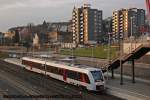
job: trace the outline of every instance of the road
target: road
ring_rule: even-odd
[[[28,71],[24,69],[19,66],[14,65],[7,63],[3,61],[0,61],[1,66],[0,67],[0,90],[8,90],[6,91],[8,95],[12,94],[21,95],[48,95],[50,96],[55,95],[68,96],[76,95],[80,97],[78,98],[54,98],[49,100],[122,100],[118,98],[107,94],[105,93],[95,93],[89,92],[85,90],[79,88],[75,86],[70,85],[60,81],[53,79],[49,77],[45,76],[35,73]],[[20,99],[10,99],[13,100],[20,100]],[[30,100],[31,100],[31,98],[27,99]],[[24,100],[22,98],[21,100]],[[0,94],[3,95],[5,94]],[[35,98],[34,100],[36,100]],[[41,100],[40,98],[39,100]]]

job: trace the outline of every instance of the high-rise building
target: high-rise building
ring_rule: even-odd
[[[121,37],[125,39],[128,39],[131,35],[135,37],[139,36],[141,34],[139,30],[140,28],[141,27],[145,25],[145,10],[143,9],[131,8],[129,9],[124,9],[118,10],[113,12],[113,18],[112,25],[113,35],[117,40]]]
[[[79,8],[74,7],[72,14],[72,25],[73,39],[73,43],[78,44],[87,44],[93,42],[98,42],[100,41],[99,38],[102,32],[102,11],[97,9],[91,9],[91,7],[87,4],[86,3],[83,7]]]

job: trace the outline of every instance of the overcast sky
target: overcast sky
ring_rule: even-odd
[[[13,27],[23,25],[27,25],[28,23],[32,23],[37,24],[42,23],[44,19],[45,20],[49,22],[60,21],[67,21],[71,19],[72,10],[75,4],[78,8],[79,7],[82,5],[83,5],[83,1],[85,2],[86,1],[90,2],[92,6],[92,8],[95,8],[103,10],[103,14],[104,18],[112,15],[112,11],[115,10],[122,8],[126,8],[133,7],[142,8],[146,9],[145,4],[145,0],[89,0],[89,1],[87,0],[0,0],[0,31],[4,32],[11,27]]]

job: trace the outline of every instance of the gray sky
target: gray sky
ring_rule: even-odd
[[[92,8],[95,8],[103,10],[103,14],[104,18],[112,15],[112,11],[115,10],[122,8],[126,8],[133,7],[142,8],[146,9],[145,4],[145,0],[89,0],[89,1],[87,0],[0,0],[0,31],[4,32],[11,27],[13,27],[23,25],[27,25],[28,23],[32,23],[37,24],[42,23],[44,19],[45,20],[49,22],[60,21],[67,21],[71,19],[72,10],[75,4],[78,8],[79,7],[82,5],[83,5],[83,1],[85,2],[86,1],[90,2],[92,4]]]

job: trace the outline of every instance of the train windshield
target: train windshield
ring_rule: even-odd
[[[100,71],[91,71],[93,77],[95,81],[96,82],[105,80],[103,78],[102,72]]]

